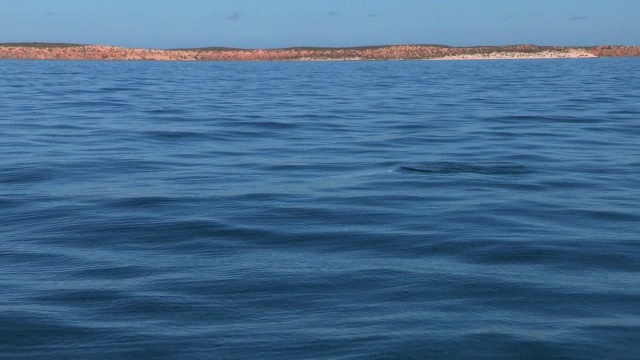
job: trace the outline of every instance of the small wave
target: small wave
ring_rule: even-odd
[[[108,205],[115,208],[145,208],[165,205],[177,202],[179,199],[164,197],[134,197],[132,198],[127,198],[114,200],[109,202]]]
[[[0,184],[23,183],[27,183],[44,181],[52,179],[53,175],[49,169],[27,169],[23,170],[10,170],[0,174]]]
[[[180,115],[185,114],[188,112],[184,109],[176,108],[164,108],[160,109],[151,109],[146,111],[146,113],[154,115]]]
[[[640,111],[629,109],[614,109],[607,111],[608,114],[615,115],[636,115],[640,114]]]
[[[83,267],[73,272],[73,277],[81,279],[102,280],[117,280],[132,279],[140,277],[150,272],[150,268],[148,267],[133,265],[127,266],[103,266]]]
[[[432,163],[423,163],[403,165],[399,167],[399,170],[404,172],[430,174],[447,174],[470,173],[489,175],[519,175],[531,173],[531,170],[524,166],[513,164],[500,164],[484,165],[455,162],[436,162]]]
[[[187,140],[204,139],[208,136],[205,134],[197,132],[183,131],[147,131],[143,133],[143,134],[156,140],[164,141],[169,140]]]
[[[280,130],[293,129],[299,127],[299,125],[294,123],[285,122],[279,121],[247,121],[242,124],[245,125],[262,129],[271,130]]]
[[[74,101],[63,101],[51,104],[57,109],[78,109],[79,112],[82,109],[87,109],[94,110],[97,108],[107,108],[112,109],[121,106],[128,105],[128,103],[124,101],[112,99],[106,99],[102,100],[96,100]]]
[[[510,116],[497,116],[484,118],[485,121],[493,122],[508,123],[567,123],[571,124],[578,123],[600,123],[604,120],[598,119],[568,115],[560,116],[562,115],[554,116],[526,115],[512,115]]]
[[[135,90],[135,88],[131,86],[125,86],[121,87],[117,86],[112,86],[114,87],[103,87],[99,90],[102,92],[112,93],[121,92],[125,92]]]
[[[20,205],[21,203],[22,202],[15,199],[12,199],[0,198],[0,207],[6,208],[11,207],[15,207]]]

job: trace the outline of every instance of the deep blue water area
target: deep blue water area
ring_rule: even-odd
[[[308,359],[539,358],[640,358],[640,58],[518,61],[201,63],[0,61],[0,356],[11,358],[239,358]]]

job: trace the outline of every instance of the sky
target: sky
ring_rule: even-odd
[[[0,42],[56,42],[115,45],[128,47],[175,48],[218,46],[253,48],[268,48],[302,46],[353,46],[399,44],[442,44],[458,46],[523,44],[588,46],[601,44],[640,45],[640,0],[0,0]]]

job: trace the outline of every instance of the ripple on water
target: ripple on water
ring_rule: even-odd
[[[526,166],[506,163],[496,164],[476,164],[456,162],[435,162],[433,163],[416,163],[399,166],[399,170],[403,172],[422,174],[455,174],[470,173],[488,175],[520,175],[529,174],[534,172]]]

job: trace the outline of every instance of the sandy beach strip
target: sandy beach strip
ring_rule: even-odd
[[[595,58],[598,57],[584,50],[578,49],[572,49],[565,51],[546,51],[530,53],[518,52],[497,52],[485,54],[465,54],[451,55],[438,58],[428,59],[431,60],[506,60],[529,59],[565,59],[588,58]]]

